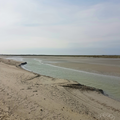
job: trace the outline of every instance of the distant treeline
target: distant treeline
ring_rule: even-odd
[[[51,56],[56,57],[88,57],[101,58],[120,58],[120,55],[42,55],[28,54],[14,54],[16,55],[10,54],[0,54],[0,56],[48,56],[53,57]]]

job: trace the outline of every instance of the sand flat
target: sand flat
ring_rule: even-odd
[[[43,61],[47,61],[50,64],[57,66],[63,67],[70,68],[78,70],[90,72],[95,73],[107,75],[120,76],[120,58],[101,58],[85,57],[55,57],[39,56],[41,57],[37,57],[39,58],[43,60]],[[49,62],[50,61],[52,62]]]
[[[120,112],[120,102],[116,101],[105,96],[95,91],[86,90],[82,90],[79,88],[68,87],[64,87],[64,86],[76,84],[77,85],[78,83],[76,82],[62,79],[58,79],[47,76],[45,76],[37,74],[24,70],[18,66],[22,63],[11,60],[0,59],[0,119],[3,120],[57,120],[110,120],[115,117],[115,120],[119,120]],[[108,114],[112,116],[113,117],[107,116],[103,116],[103,114]]]

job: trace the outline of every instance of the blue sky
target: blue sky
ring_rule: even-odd
[[[100,55],[109,54],[120,54],[120,1],[118,0],[78,0],[4,0],[0,0],[0,54],[89,54],[102,54]]]

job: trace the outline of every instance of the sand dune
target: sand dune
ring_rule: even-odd
[[[0,58],[0,120],[55,120],[119,120],[120,112],[120,102],[116,101],[105,96],[102,93],[99,89],[97,89],[85,86],[82,86],[76,82],[62,79],[58,79],[33,73],[22,69],[20,66],[21,62],[18,62],[11,60],[4,59]]]

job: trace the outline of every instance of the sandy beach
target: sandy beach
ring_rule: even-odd
[[[119,120],[120,114],[120,102],[114,100],[102,94],[103,91],[99,89],[86,86],[85,86],[73,81],[62,79],[53,78],[51,77],[38,74],[27,71],[21,68],[21,62],[0,58],[0,120],[55,120]]]

